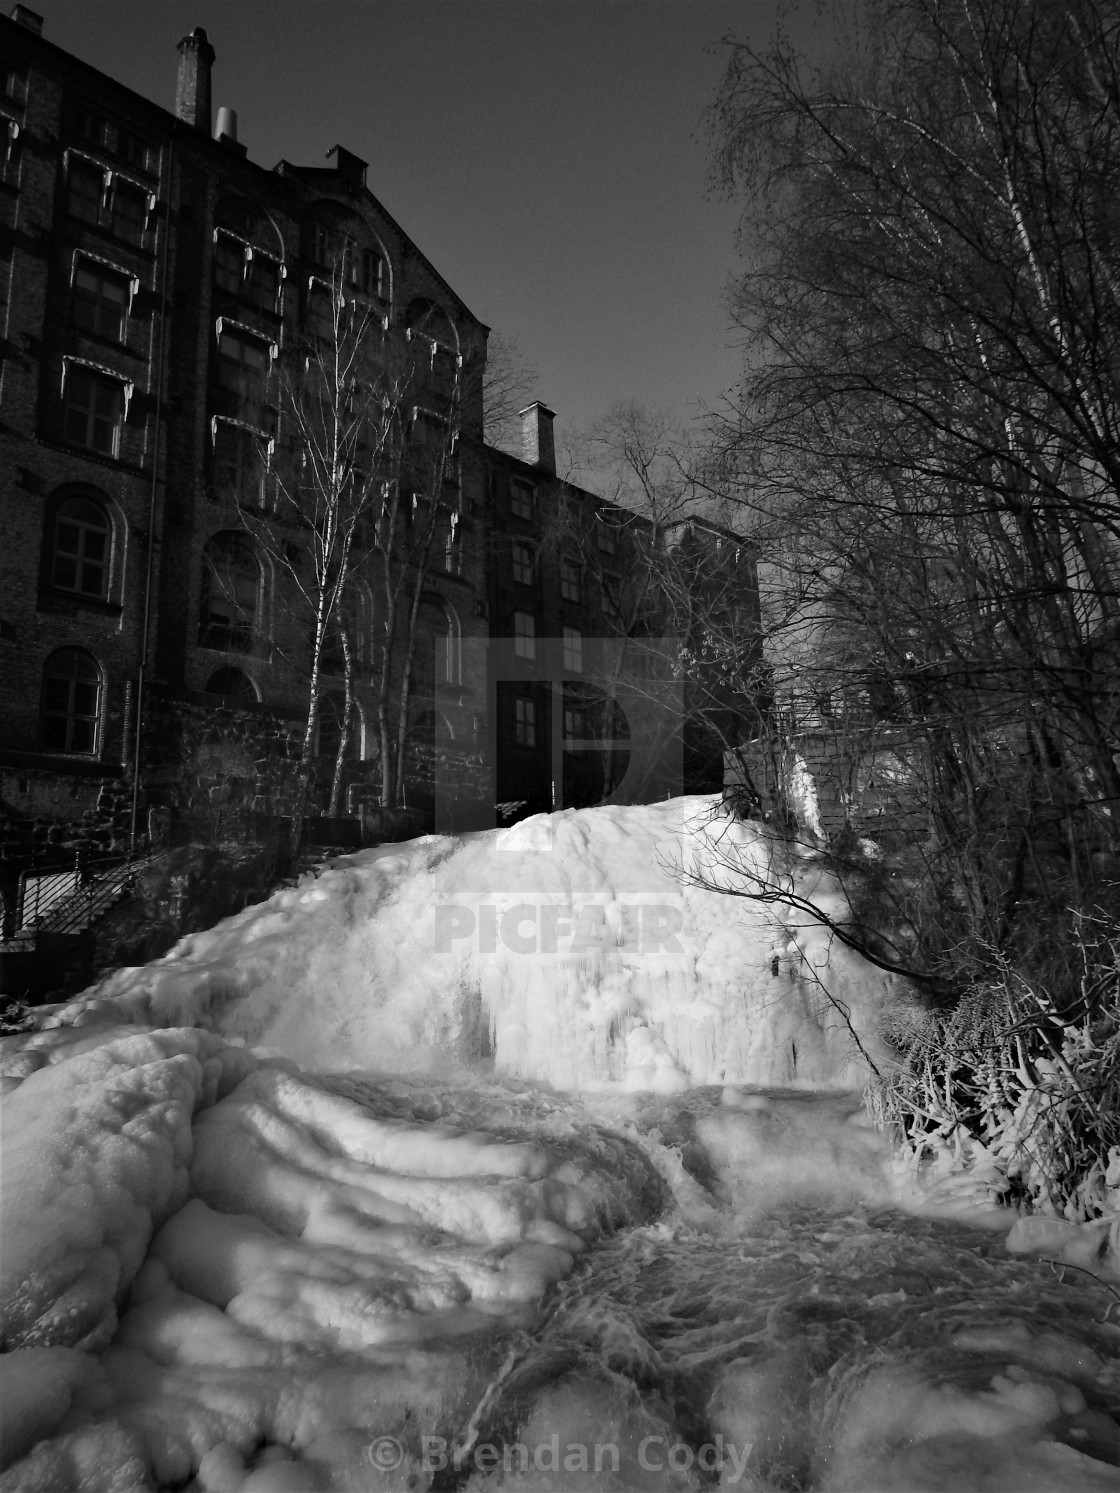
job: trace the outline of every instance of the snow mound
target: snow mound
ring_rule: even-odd
[[[253,1065],[253,1059],[200,1030],[134,1033],[78,1052],[70,1061],[42,1066],[5,1097],[2,1110],[4,1206],[0,1215],[0,1303],[4,1349],[56,1346],[95,1348],[107,1344],[116,1326],[116,1304],[140,1267],[153,1229],[184,1203],[187,1196],[192,1114]]]
[[[609,806],[530,818],[509,829],[455,839],[431,837],[350,857],[207,932],[189,936],[163,959],[140,970],[122,970],[53,1019],[65,1025],[80,1011],[155,1025],[199,1025],[285,1055],[311,1070],[450,1073],[484,1057],[500,1072],[571,1090],[613,1088],[671,1093],[702,1084],[742,1083],[849,1089],[865,1083],[868,1062],[888,1055],[878,1036],[883,1008],[906,997],[896,981],[847,950],[820,924],[776,903],[763,904],[695,883],[698,874],[732,889],[774,862],[778,851],[764,826],[725,819],[711,799],[697,798],[639,807]],[[792,863],[779,874],[840,922],[848,914],[842,892],[817,869]]]
[[[446,1096],[434,1117],[431,1096],[352,1081],[344,1093],[198,1030],[129,1031],[95,1024],[45,1032],[15,1050],[38,1057],[4,1097],[3,1309],[1,1489],[97,1490],[181,1483],[198,1474],[201,1489],[366,1486],[371,1438],[403,1429],[418,1412],[433,1427],[465,1421],[518,1331],[593,1240],[620,1225],[647,1221],[664,1206],[666,1191],[638,1146],[590,1126],[549,1135],[502,1104],[495,1114],[473,1090],[466,1115]]]

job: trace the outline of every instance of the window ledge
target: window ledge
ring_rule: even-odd
[[[0,768],[41,770],[47,772],[106,778],[122,778],[125,774],[125,767],[120,763],[104,761],[92,754],[71,754],[55,752],[0,749]]]
[[[77,321],[71,319],[70,328],[75,335],[99,347],[116,352],[120,352],[144,362],[149,361],[147,354],[131,347],[127,341],[118,340],[82,327]]]
[[[36,437],[37,443],[51,449],[82,457],[97,465],[119,472],[146,477],[151,476],[148,468],[144,465],[125,461],[118,457],[105,456],[86,447],[40,432]],[[126,375],[122,374],[121,379],[125,381]]]
[[[38,593],[38,610],[66,614],[80,612],[88,612],[115,618],[122,616],[123,609],[121,605],[91,596],[85,596],[79,593],[41,586]]]
[[[72,213],[66,213],[71,230],[85,231],[96,236],[98,242],[109,244],[125,252],[134,254],[148,261],[154,262],[156,258],[156,250],[116,235],[108,228]]]

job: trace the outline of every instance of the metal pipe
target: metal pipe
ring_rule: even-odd
[[[174,135],[169,141],[166,166],[167,178],[164,259],[162,272],[157,359],[156,398],[149,509],[142,638],[134,706],[134,733],[133,776],[130,823],[130,856],[135,855],[137,842],[144,697],[150,646],[156,520],[161,442],[168,283],[172,246],[171,226],[174,152]]]

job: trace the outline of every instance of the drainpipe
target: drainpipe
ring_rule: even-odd
[[[161,444],[168,281],[172,246],[171,225],[174,143],[173,136],[168,145],[164,259],[162,272],[156,369],[156,397],[151,480],[148,515],[148,529],[141,652],[134,703],[133,779],[130,824],[130,856],[135,855],[137,845],[143,716],[146,679],[149,664],[156,522]]]

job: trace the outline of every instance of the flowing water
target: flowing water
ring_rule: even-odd
[[[702,1489],[947,1490],[1120,1488],[1120,1329],[1110,1321],[1118,1296],[1088,1273],[1009,1256],[1004,1244],[1007,1221],[975,1208],[974,1221],[918,1215],[899,1208],[888,1148],[868,1127],[854,1095],[741,1087],[587,1102],[481,1082],[473,1088],[400,1087],[395,1108],[402,1116],[483,1125],[496,1134],[555,1136],[603,1124],[634,1143],[626,1164],[633,1175],[655,1170],[664,1185],[653,1221],[621,1229],[593,1249],[532,1324],[500,1342],[501,1360],[471,1412],[458,1423],[387,1431],[404,1446],[410,1470],[438,1488]],[[348,1077],[333,1086],[386,1114],[386,1086]]]

